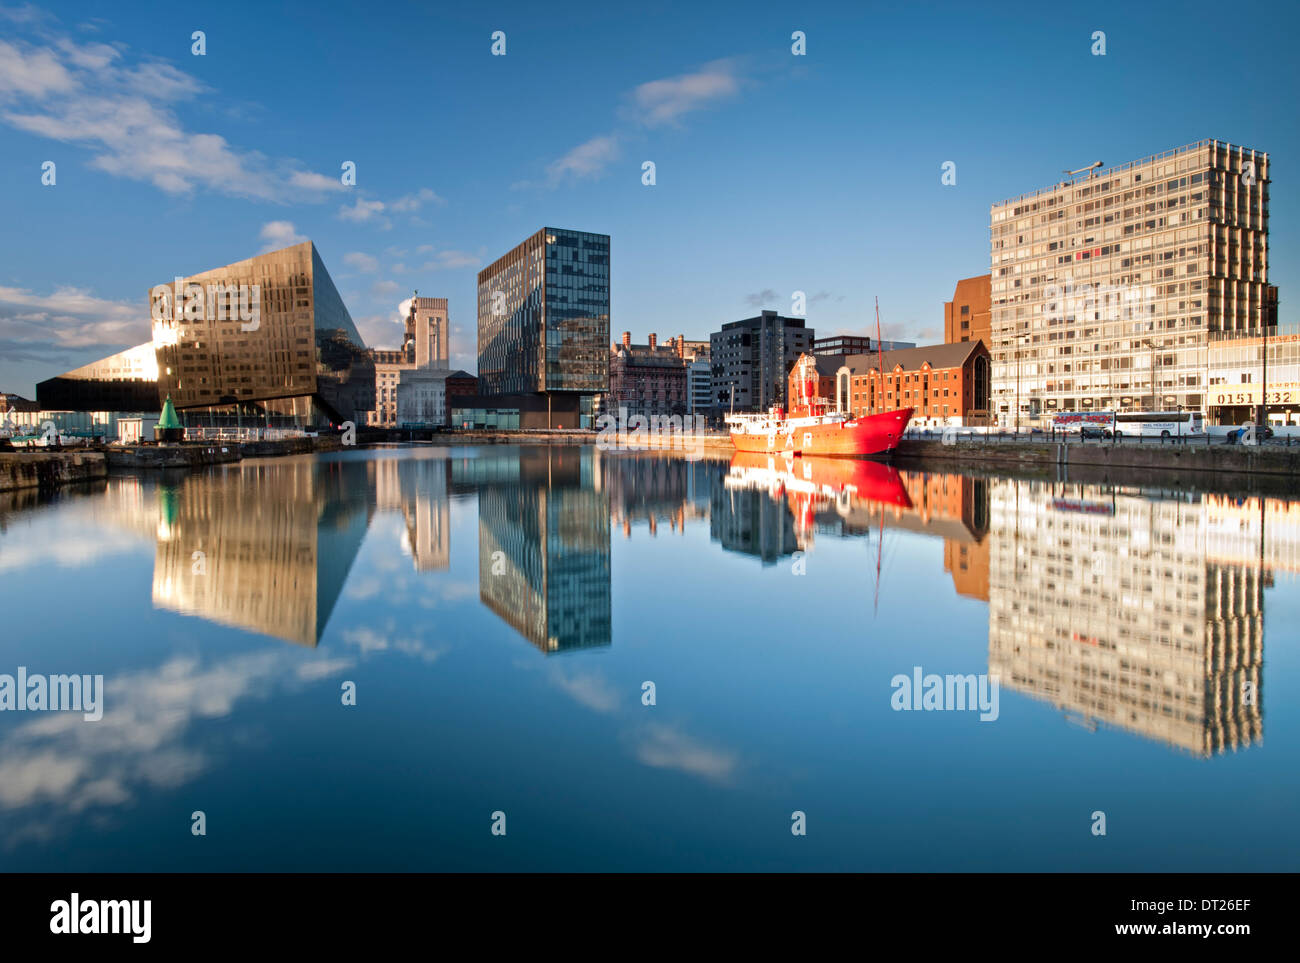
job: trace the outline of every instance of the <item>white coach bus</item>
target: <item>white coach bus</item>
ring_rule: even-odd
[[[1203,414],[1198,411],[1091,411],[1087,412],[1060,412],[1053,416],[1053,427],[1058,431],[1099,435],[1105,438],[1143,437],[1170,438],[1189,437],[1202,438],[1205,431]]]

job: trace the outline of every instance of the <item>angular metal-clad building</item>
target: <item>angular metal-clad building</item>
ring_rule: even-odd
[[[352,319],[312,241],[155,286],[148,293],[154,334],[152,342],[38,384],[38,398],[46,408],[90,411],[155,409],[168,395],[185,422],[217,425],[256,422],[307,426],[362,421],[375,404],[375,368]],[[154,368],[148,375],[124,379],[117,370],[152,353]],[[153,391],[141,387],[151,378]]]

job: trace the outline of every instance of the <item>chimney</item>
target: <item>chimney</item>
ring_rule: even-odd
[[[630,348],[631,344],[631,336],[629,331],[625,331],[622,335],[622,344],[624,348]]]
[[[679,334],[677,338],[677,353],[679,358],[684,358],[684,334]]]
[[[648,345],[651,350],[655,349],[657,344],[657,335],[654,333],[650,333],[648,336]]]

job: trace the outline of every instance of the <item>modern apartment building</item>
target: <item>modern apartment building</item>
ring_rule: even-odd
[[[610,236],[548,227],[534,234],[478,274],[478,376],[481,395],[498,398],[497,409],[523,412],[536,409],[538,400],[544,401],[549,426],[571,428],[591,427],[594,397],[609,390]],[[513,396],[518,402],[512,405],[505,396]]]
[[[774,404],[785,404],[787,376],[800,354],[811,350],[815,332],[806,326],[804,319],[783,317],[770,310],[763,310],[760,316],[728,323],[710,336],[710,356],[712,367],[712,391],[715,404],[722,410],[763,411]]]
[[[1003,427],[1035,423],[1055,410],[1206,409],[1207,347],[1212,332],[1262,330],[1277,324],[1277,290],[1268,284],[1268,231],[1269,159],[1266,153],[1216,140],[1205,140],[1106,170],[1096,171],[991,206],[991,337],[994,413]]]
[[[959,280],[954,291],[953,300],[944,303],[944,339],[946,343],[983,340],[986,345],[990,343],[991,301],[991,275],[986,274]]]

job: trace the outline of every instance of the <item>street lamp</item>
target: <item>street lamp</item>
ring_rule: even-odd
[[[1027,341],[1029,335],[1016,335],[1016,344],[1017,377],[1016,386],[1016,406],[1015,429],[1018,438],[1020,427],[1021,397],[1021,353],[1020,346]]]
[[[1151,347],[1151,371],[1150,378],[1152,394],[1151,409],[1153,411],[1158,410],[1159,403],[1155,373],[1156,357],[1155,353],[1156,345],[1152,339],[1144,339],[1140,344]]]

